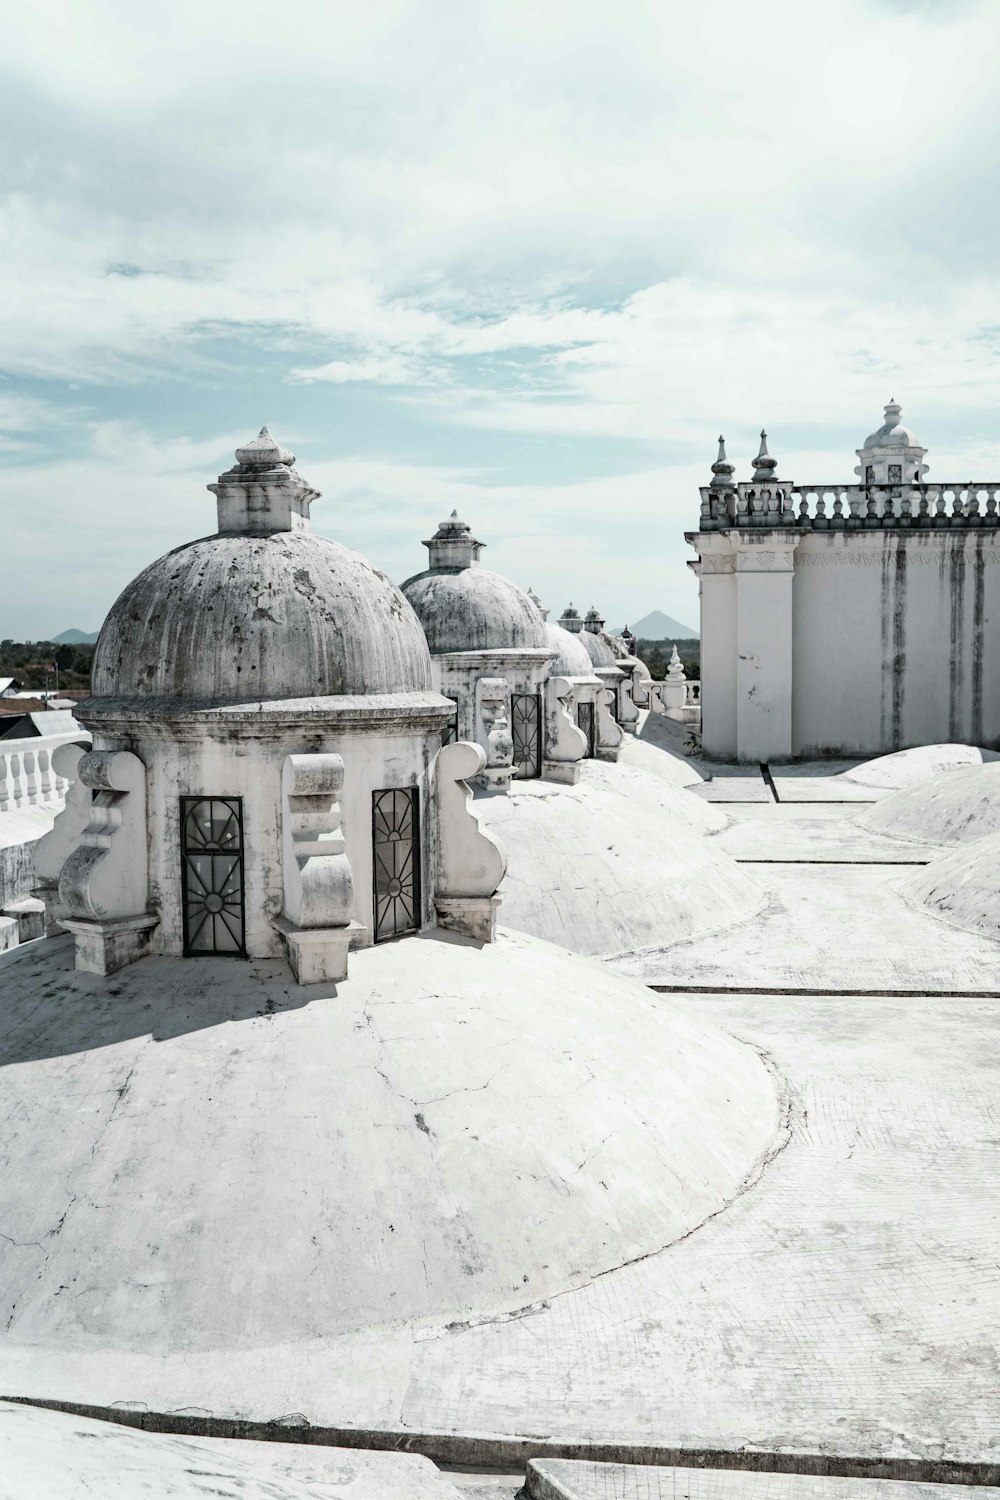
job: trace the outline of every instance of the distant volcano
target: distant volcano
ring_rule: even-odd
[[[50,638],[54,644],[92,644],[97,642],[99,632],[84,632],[74,628],[63,632]]]
[[[632,634],[639,639],[652,640],[695,639],[699,638],[699,630],[680,623],[672,617],[659,610],[655,610],[638,620],[627,622]],[[614,629],[613,634],[621,634],[621,628]]]

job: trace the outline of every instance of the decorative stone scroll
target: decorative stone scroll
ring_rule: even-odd
[[[77,763],[78,784],[94,793],[87,822],[76,845],[61,867],[58,892],[63,911],[62,925],[74,935],[76,968],[106,976],[143,956],[159,917],[147,910],[148,890],[146,797],[146,767],[131,751],[103,750],[86,752]]]
[[[618,760],[624,736],[621,728],[616,721],[612,709],[617,696],[617,685],[609,687],[602,687],[596,698],[597,717],[597,744],[596,755],[598,759],[614,762]]]
[[[513,742],[510,729],[510,689],[506,679],[497,677],[481,677],[476,682],[476,702],[477,740],[485,748],[485,764],[476,780],[487,790],[507,792],[513,773]]]
[[[553,676],[546,680],[544,692],[545,741],[542,771],[543,778],[572,785],[578,782],[580,774],[580,763],[586,754],[587,746],[586,737],[573,719],[574,689],[568,678],[561,676]]]
[[[349,946],[362,930],[360,924],[352,920],[354,900],[353,876],[341,827],[339,795],[344,779],[344,761],[338,754],[304,754],[285,757],[282,776],[283,915],[274,923],[286,943],[290,965],[299,985],[346,979]]]
[[[437,856],[435,904],[439,926],[485,943],[494,941],[497,909],[501,899],[496,893],[507,867],[506,851],[491,831],[484,827],[474,807],[469,781],[482,773],[487,756],[480,745],[461,741],[443,747],[434,761],[433,784],[437,825]]]
[[[88,750],[87,745],[72,742],[57,746],[52,755],[52,769],[57,779],[67,783],[64,806],[56,816],[52,828],[35,843],[32,856],[36,880],[33,894],[44,902],[45,909],[44,932],[49,936],[61,930],[62,907],[58,890],[60,874],[68,857],[79,844],[91,817],[92,789],[79,777],[79,763]]]

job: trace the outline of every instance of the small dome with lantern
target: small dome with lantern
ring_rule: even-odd
[[[913,432],[900,422],[901,406],[892,399],[885,407],[883,424],[867,436],[862,449],[856,450],[860,462],[855,471],[863,485],[896,485],[921,482],[929,467],[922,462],[927,451]]]
[[[454,511],[424,544],[429,549],[429,568],[403,582],[402,591],[419,618],[432,654],[471,650],[532,650],[546,647],[545,626],[535,605],[526,593],[508,578],[478,566],[483,543],[473,536],[470,527]]]

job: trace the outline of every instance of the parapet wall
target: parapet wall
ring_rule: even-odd
[[[752,762],[829,755],[870,756],[919,745],[948,741],[1000,746],[1000,540],[995,525],[834,527],[794,526],[778,523],[688,533],[697,552],[701,589],[703,746],[707,755]]]

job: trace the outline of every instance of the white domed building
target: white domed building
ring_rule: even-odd
[[[147,952],[169,955],[228,954],[264,959],[287,952],[300,979],[331,978],[345,971],[347,950],[432,925],[450,894],[442,863],[447,861],[431,770],[453,707],[433,689],[430,655],[419,621],[398,588],[366,559],[310,531],[309,510],[317,495],[296,471],[293,456],[264,431],[237,451],[237,463],[210,486],[218,501],[218,533],[184,545],[151,564],[123,592],[108,614],[95,651],[91,697],[77,712],[93,736],[93,753],[80,757],[78,794],[40,849],[43,868],[59,868],[58,895],[64,924],[76,937],[78,965],[106,973]]]
[[[131,1409],[199,1411],[225,1422],[255,1417],[279,1438],[290,1411],[324,1428],[390,1428],[396,1420],[384,1391],[406,1347],[458,1323],[502,1320],[683,1238],[745,1191],[781,1137],[783,1113],[772,1076],[757,1050],[605,967],[491,923],[505,855],[476,815],[466,783],[484,764],[479,745],[439,743],[452,709],[431,686],[430,657],[408,602],[370,563],[307,530],[312,490],[265,431],[218,482],[219,532],[153,563],[113,606],[98,647],[93,698],[80,710],[97,746],[78,760],[80,796],[55,824],[45,866],[67,845],[58,892],[68,932],[2,953],[4,1104],[18,1124],[4,1140],[0,1283],[9,1346],[5,1394],[76,1402],[112,1416],[125,1390]]]
[[[454,735],[481,744],[487,759],[480,783],[492,790],[506,791],[512,778],[531,779],[544,775],[546,755],[543,690],[554,655],[547,638],[544,621],[529,596],[510,580],[479,565],[484,543],[473,537],[470,527],[454,512],[428,541],[429,568],[403,582],[402,590],[422,625],[432,659],[434,686],[453,702]]]

